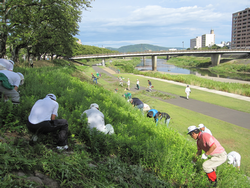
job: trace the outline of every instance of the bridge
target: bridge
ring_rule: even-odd
[[[105,65],[105,58],[109,58],[124,57],[122,58],[129,57],[143,57],[143,62],[145,62],[145,57],[147,56],[151,56],[152,60],[152,69],[153,71],[157,70],[157,56],[166,56],[167,60],[171,57],[169,56],[189,55],[210,55],[211,57],[212,66],[216,66],[220,64],[220,60],[222,55],[225,54],[240,54],[244,53],[246,54],[250,54],[250,49],[237,49],[233,50],[225,49],[220,49],[216,50],[185,50],[167,51],[163,51],[143,52],[139,52],[119,53],[99,54],[85,55],[81,55],[69,58],[73,60],[82,59],[93,59],[98,58],[102,59],[102,63],[104,67]]]

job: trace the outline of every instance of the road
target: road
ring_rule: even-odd
[[[200,101],[193,99],[186,100],[186,98],[182,96],[173,95],[176,97],[172,99],[163,100],[162,98],[162,101],[184,108],[203,114],[223,121],[242,127],[249,129],[250,129],[250,117],[249,113],[239,111],[223,107],[208,103]],[[250,102],[250,97],[245,97],[240,95],[232,94],[225,92],[220,92],[216,90],[210,90],[205,88],[201,88],[196,86],[190,86],[190,87],[217,94],[235,98],[242,100],[244,100]],[[103,69],[96,66],[92,66],[95,71],[100,73],[104,73],[113,78],[117,81],[117,76],[114,76],[115,72],[108,68]],[[157,80],[165,82],[170,82],[173,84],[177,84],[179,85],[183,83],[177,83],[179,82],[168,81],[163,79],[148,77],[140,75],[137,76],[149,78],[152,80]],[[131,87],[131,91],[135,92],[137,91],[135,88]],[[147,88],[139,86],[142,90]],[[187,84],[183,84],[184,87]]]

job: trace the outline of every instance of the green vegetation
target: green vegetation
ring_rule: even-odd
[[[194,167],[191,161],[196,149],[195,141],[190,142],[190,137],[181,129],[185,136],[172,129],[161,124],[156,127],[154,123],[137,111],[119,94],[109,91],[98,85],[92,84],[89,74],[83,74],[66,61],[57,60],[53,67],[33,68],[24,68],[20,67],[16,70],[25,74],[25,84],[20,87],[21,97],[21,104],[14,107],[11,102],[1,102],[0,123],[1,130],[0,134],[1,138],[8,133],[16,133],[20,134],[14,140],[0,143],[0,169],[1,187],[34,187],[34,185],[24,177],[16,176],[13,171],[38,171],[60,182],[60,187],[206,187],[209,183],[205,174],[202,169],[202,162],[200,158]],[[30,110],[36,100],[42,98],[49,93],[53,93],[58,97],[59,109],[59,118],[68,119],[70,132],[69,139],[70,152],[61,152],[55,151],[54,139],[50,136],[39,136],[39,142],[31,147],[25,137],[29,134],[25,126]],[[150,106],[160,104],[159,108],[167,108],[173,118],[171,127],[185,126],[185,131],[191,122],[197,124],[199,120],[212,121],[214,125],[223,124],[222,128],[228,125],[224,137],[233,126],[209,117],[201,116],[196,113],[170,105],[166,106],[162,103],[151,99]],[[98,103],[105,116],[105,122],[114,125],[115,135],[89,134],[86,119],[79,120],[80,114],[94,102]],[[217,169],[218,187],[250,187],[247,178],[244,174],[244,170],[240,171],[225,163]],[[232,132],[238,139],[247,139],[248,130],[239,127],[238,132]],[[249,155],[249,151],[245,151],[244,158]],[[91,71],[91,69],[81,67],[82,70]],[[90,163],[95,164],[95,167],[89,167]],[[220,132],[216,130],[217,136]]]
[[[169,65],[170,64],[173,64],[177,66],[184,67],[209,67],[207,66],[211,65],[211,58],[207,57],[203,57],[187,56],[179,56],[177,57],[173,57],[168,60]]]

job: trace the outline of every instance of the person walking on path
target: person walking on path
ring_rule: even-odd
[[[139,90],[140,89],[139,82],[138,78],[136,82],[137,90]]]
[[[167,124],[167,128],[170,122],[170,118],[171,119],[169,114],[165,113],[166,112],[161,112],[160,115],[160,120],[163,118],[165,118],[165,124]]]
[[[209,155],[213,157],[203,163],[203,169],[206,173],[209,180],[213,187],[216,187],[217,183],[216,168],[225,162],[226,162],[227,158],[227,154],[225,150],[218,141],[217,139],[216,139],[211,135],[205,132],[200,132],[200,130],[195,126],[189,126],[188,129],[188,134],[195,140],[197,140],[197,150],[196,156],[193,160],[193,162],[197,162],[197,156],[202,155],[201,159],[207,160],[205,159],[207,159]],[[206,152],[202,154],[202,150]]]
[[[109,124],[105,125],[104,116],[104,114],[103,113],[99,111],[99,105],[95,103],[94,103],[90,105],[90,109],[86,110],[82,113],[81,118],[85,113],[88,119],[88,128],[89,126],[90,130],[94,128],[95,128],[99,131],[104,133],[105,134],[114,134],[114,130],[111,124]]]
[[[211,135],[212,135],[211,131],[206,127],[205,128],[204,124],[199,124],[198,126],[198,130],[199,128],[201,132],[205,132],[210,134]]]
[[[160,112],[157,111],[159,110],[154,109],[150,109],[147,114],[147,117],[152,118],[153,116],[156,124],[156,127],[158,123],[158,119],[160,116]]]
[[[228,160],[228,164],[232,164],[234,167],[238,167],[239,171],[240,170],[241,156],[238,152],[234,151],[233,151],[229,153],[228,154],[227,156]]]
[[[148,80],[148,84],[149,92],[153,91],[152,90],[152,84],[150,80]]]
[[[189,98],[189,96],[191,92],[191,88],[190,90],[189,86],[188,84],[185,90],[187,101]]]
[[[144,103],[138,98],[132,98],[132,100],[130,101],[132,105],[136,108],[141,110],[142,114],[143,112]]]
[[[39,99],[33,106],[31,110],[30,114],[28,118],[27,127],[31,132],[35,134],[34,138],[33,136],[33,141],[36,141],[37,137],[36,134],[46,134],[51,132],[55,132],[59,131],[58,134],[58,138],[57,149],[61,150],[66,149],[68,149],[68,140],[67,142],[68,134],[68,124],[67,120],[63,119],[56,119],[56,116],[58,116],[58,111],[59,105],[56,101],[56,96],[53,94],[47,94],[45,98],[43,99]]]
[[[95,80],[97,85],[97,79],[94,75],[95,74],[91,73],[92,75],[93,82],[95,82]]]
[[[0,94],[2,93],[4,96],[5,101],[9,100],[10,97],[11,99],[14,104],[18,104],[20,101],[20,95],[18,91],[19,85],[23,85],[24,83],[24,77],[22,73],[18,72],[18,73],[7,70],[0,70]]]
[[[130,81],[128,77],[127,87],[128,85],[128,90],[130,90]]]
[[[131,93],[128,92],[123,95],[121,96],[125,97],[126,100],[133,98],[132,97]]]

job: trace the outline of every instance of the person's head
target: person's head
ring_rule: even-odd
[[[99,105],[95,103],[93,103],[90,105],[90,109],[95,108],[98,110],[99,110]]]
[[[154,112],[150,111],[147,113],[147,117],[152,118],[153,117],[153,113]]]
[[[125,94],[123,94],[122,97],[125,97]]]
[[[24,77],[22,73],[18,72],[17,73],[20,77],[21,78],[20,85],[23,85],[24,83]]]
[[[189,87],[189,85],[186,86]]]
[[[192,138],[196,140],[197,138],[198,140],[198,135],[200,131],[196,126],[192,125],[193,126],[189,126],[188,129],[188,133],[186,134],[189,134]]]
[[[198,129],[201,129],[199,130],[204,131],[205,129],[205,128],[204,124],[199,124]]]
[[[10,60],[9,61],[14,67],[14,61]]]
[[[48,97],[52,100],[56,101],[56,96],[53,94],[47,94],[46,97]]]

